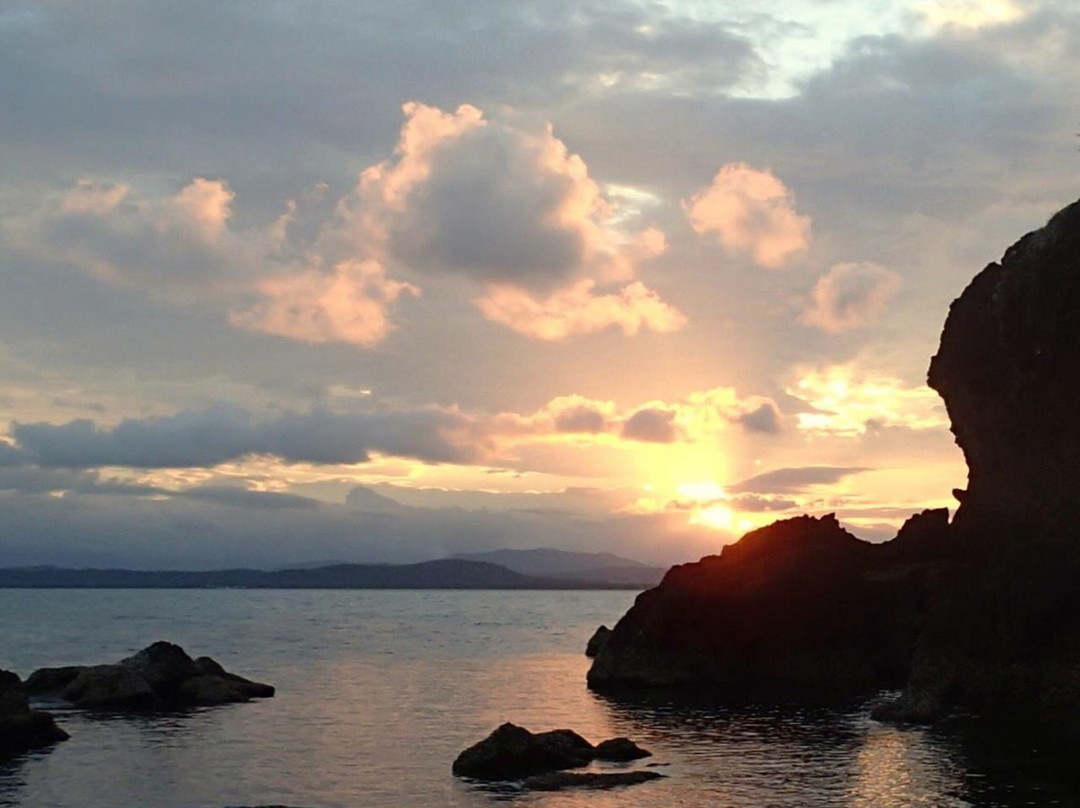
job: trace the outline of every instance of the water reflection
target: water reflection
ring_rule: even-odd
[[[112,808],[123,805],[153,805],[157,808],[277,804],[343,808],[437,806],[477,808],[511,802],[515,808],[655,808],[659,806],[716,806],[720,808],[1017,808],[1022,805],[1080,806],[1080,785],[1046,738],[1036,749],[1023,733],[976,731],[967,725],[905,730],[872,722],[864,704],[835,707],[687,704],[662,698],[616,699],[594,695],[583,686],[588,663],[581,651],[596,625],[624,611],[630,597],[623,593],[517,593],[140,591],[108,593],[0,592],[0,660],[24,673],[47,663],[119,658],[127,647],[166,637],[219,658],[225,665],[279,686],[276,699],[164,716],[96,716],[68,710],[59,719],[73,739],[0,770],[0,805],[27,808]],[[569,726],[593,741],[624,734],[652,750],[656,756],[635,766],[658,764],[666,779],[608,792],[526,793],[512,787],[478,787],[450,776],[450,764],[457,753],[508,719],[536,731]],[[113,613],[142,614],[139,631],[119,638]]]

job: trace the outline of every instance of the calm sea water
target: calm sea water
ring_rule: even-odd
[[[39,666],[113,661],[159,638],[178,642],[195,655],[210,654],[231,670],[278,686],[276,699],[160,717],[108,717],[68,711],[59,715],[72,740],[0,767],[0,804],[52,808],[158,808],[274,804],[317,807],[494,806],[508,800],[522,806],[713,806],[720,808],[885,808],[974,806],[1079,805],[1080,793],[1044,752],[1025,743],[962,736],[960,732],[893,728],[868,720],[866,710],[680,708],[666,703],[629,704],[610,701],[585,690],[583,645],[598,623],[615,621],[632,602],[632,592],[249,591],[0,591],[0,666],[25,675]],[[592,740],[627,734],[650,748],[667,779],[612,792],[529,794],[484,790],[451,777],[449,767],[456,753],[507,719],[536,730],[570,726]]]

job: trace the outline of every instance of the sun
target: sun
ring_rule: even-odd
[[[692,506],[690,522],[719,530],[731,531],[736,525],[736,514],[724,501],[728,497],[722,486],[711,480],[698,481],[681,483],[676,488],[677,496],[689,501]]]
[[[735,515],[732,509],[722,504],[712,503],[698,509],[691,518],[690,522],[721,530],[731,531],[735,526]]]

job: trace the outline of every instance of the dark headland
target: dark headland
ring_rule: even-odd
[[[616,575],[604,567],[565,575],[550,574],[542,575],[527,574],[487,561],[452,558],[409,564],[335,564],[317,567],[274,570],[234,569],[203,571],[104,569],[77,569],[53,567],[22,567],[0,568],[0,588],[109,588],[180,589],[203,588],[291,589],[504,589],[508,590],[585,589],[643,589],[656,583],[656,572],[652,567],[618,568]]]
[[[955,436],[970,469],[967,490],[954,492],[961,505],[951,523],[945,509],[912,516],[894,540],[875,546],[851,536],[832,516],[791,518],[750,533],[718,555],[670,569],[659,586],[641,594],[598,651],[587,681],[599,690],[687,685],[719,694],[783,698],[822,694],[847,697],[892,687],[903,691],[898,701],[882,706],[877,715],[900,720],[932,720],[955,711],[1017,716],[1080,729],[1080,275],[1080,201],[1057,213],[1045,227],[1024,237],[978,274],[949,310],[938,352],[930,364],[929,383],[944,399]]]

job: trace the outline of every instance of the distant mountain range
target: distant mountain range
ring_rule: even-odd
[[[548,548],[536,548],[526,550],[506,549],[455,555],[454,558],[496,564],[524,575],[572,581],[602,582],[609,585],[646,588],[654,586],[660,582],[666,570],[606,552],[596,553],[568,551]]]
[[[51,567],[0,568],[0,588],[148,588],[366,589],[642,589],[652,585],[652,568],[637,565],[643,572],[635,579],[624,566],[573,569],[569,567],[560,575],[527,574],[496,563],[468,558],[451,558],[404,565],[378,564],[335,564],[313,568],[294,568],[269,571],[249,569],[235,569],[208,571],[150,571],[115,569],[74,569]]]

